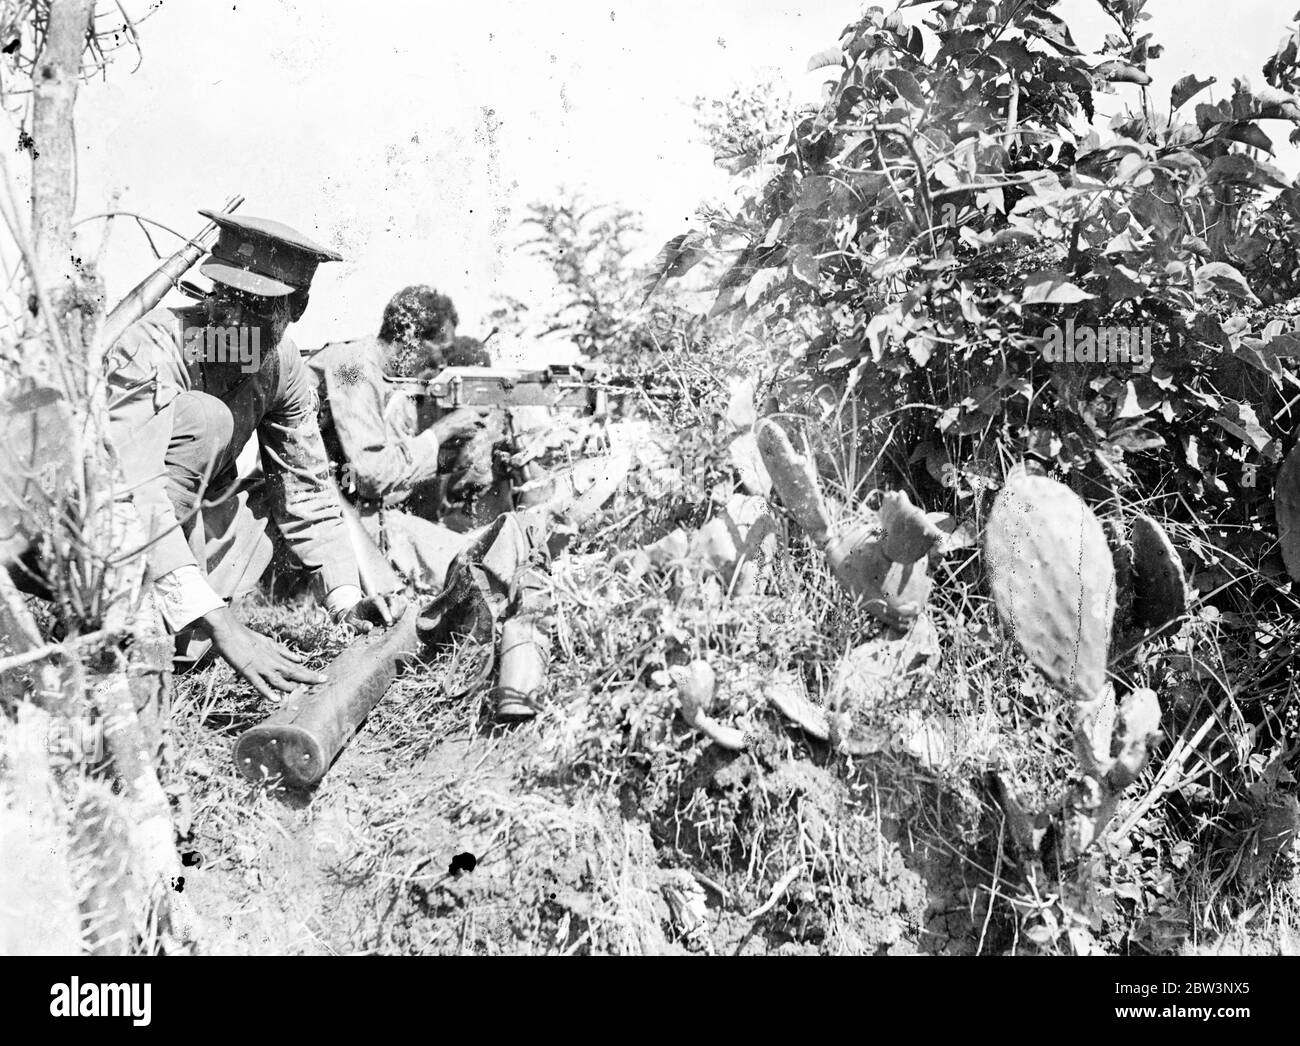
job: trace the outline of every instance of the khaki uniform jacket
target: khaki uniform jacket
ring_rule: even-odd
[[[110,434],[146,529],[157,539],[148,552],[149,573],[156,578],[197,562],[167,495],[164,458],[172,431],[166,408],[180,393],[192,390],[209,394],[225,402],[234,417],[234,435],[220,467],[228,470],[255,431],[258,437],[272,515],[290,547],[306,568],[317,574],[325,592],[359,583],[355,557],[348,540],[319,427],[315,386],[293,342],[283,338],[275,350],[263,350],[257,371],[246,374],[237,363],[207,364],[186,352],[186,331],[205,325],[201,308],[156,308],[129,327],[108,355]]]
[[[320,383],[323,425],[330,434],[331,452],[344,468],[344,486],[363,499],[393,506],[406,500],[417,485],[437,479],[439,442],[431,429],[417,434],[416,407],[409,395],[384,381],[385,349],[377,337],[327,344],[309,362]]]

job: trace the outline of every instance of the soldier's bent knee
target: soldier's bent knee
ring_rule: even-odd
[[[194,496],[209,482],[231,464],[230,445],[234,435],[234,419],[229,407],[219,399],[203,392],[187,391],[179,395],[172,403],[172,429],[165,457],[168,476],[168,492],[178,513],[186,513],[191,509]]]
[[[206,393],[195,391],[186,391],[177,396],[173,404],[172,444],[183,444],[205,452],[204,461],[215,459],[227,449],[234,434],[234,419],[230,408],[221,400]]]

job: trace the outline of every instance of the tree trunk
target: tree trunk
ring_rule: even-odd
[[[80,598],[60,600],[56,609],[69,639],[96,629],[140,637],[141,642],[107,649],[65,676],[63,706],[96,718],[105,731],[108,762],[119,793],[84,791],[79,797],[73,837],[74,860],[82,874],[81,905],[90,948],[97,951],[133,951],[140,947],[134,928],[143,924],[145,903],[157,903],[167,915],[163,939],[192,940],[196,923],[186,900],[170,888],[181,869],[174,842],[170,809],[158,774],[159,738],[141,722],[166,705],[171,651],[151,599],[141,600],[141,562],[111,563],[121,549],[143,545],[143,534],[133,510],[114,495],[123,487],[108,441],[106,387],[102,363],[93,349],[103,315],[102,294],[92,268],[76,256],[72,228],[76,160],[73,116],[83,52],[92,29],[93,0],[51,0],[43,47],[34,72],[32,120],[36,151],[32,173],[32,244],[29,261],[53,365],[48,373],[74,415],[73,478],[64,488],[56,517],[72,523],[52,528],[42,554],[47,569],[63,580],[62,595],[77,589]]]
[[[75,139],[71,132],[83,51],[90,30],[93,0],[51,0],[44,45],[34,75],[32,134],[36,144],[32,168],[32,223],[37,269],[32,275],[58,312],[62,313],[76,283],[76,270],[73,260],[71,220],[74,206]]]

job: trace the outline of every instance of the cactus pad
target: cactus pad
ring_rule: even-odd
[[[1092,700],[1099,695],[1105,682],[1109,635],[1115,609],[1115,579],[1111,556],[1100,522],[1077,495],[1059,482],[1015,471],[995,501],[985,536],[985,548],[997,612],[1027,655],[1052,684],[1078,700]]]
[[[905,492],[899,491],[884,495],[879,514],[883,535],[883,552],[888,559],[898,564],[909,564],[921,559],[933,550],[944,538],[944,532],[918,508],[913,505]]]
[[[829,539],[831,525],[816,469],[811,459],[797,453],[785,432],[773,422],[767,421],[757,426],[756,435],[762,460],[783,503],[797,522],[817,545],[824,546]]]
[[[1176,620],[1187,610],[1187,592],[1183,565],[1167,534],[1157,521],[1146,516],[1138,516],[1133,524],[1131,540],[1134,581],[1134,613],[1136,622],[1148,628],[1158,629]]]
[[[817,739],[824,741],[830,736],[826,708],[809,699],[802,679],[793,672],[777,672],[762,685],[762,695],[788,719]]]
[[[1108,786],[1117,793],[1137,779],[1146,763],[1149,745],[1161,734],[1161,711],[1156,692],[1147,688],[1139,688],[1126,695],[1119,708],[1110,749],[1113,762],[1108,774]]]
[[[1277,520],[1281,553],[1288,572],[1293,579],[1300,581],[1300,445],[1296,445],[1286,457],[1278,471],[1275,483],[1275,511]]]
[[[834,576],[851,595],[864,600],[864,609],[883,622],[898,627],[908,626],[922,612],[933,583],[928,573],[928,561],[923,557],[915,562],[903,563],[891,561],[884,552],[884,542],[878,540],[873,526],[867,522],[835,538],[827,548],[827,557]]]

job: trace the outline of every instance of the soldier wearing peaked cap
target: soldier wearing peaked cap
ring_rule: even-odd
[[[318,593],[334,616],[363,632],[402,613],[400,598],[363,595],[318,424],[315,385],[284,329],[303,315],[316,266],[341,257],[285,225],[265,219],[200,211],[219,225],[219,240],[199,269],[214,282],[212,294],[192,307],[154,309],[128,328],[108,355],[110,434],[151,542],[147,559],[166,623],[178,637],[178,668],[194,661],[209,645],[265,697],[323,678],[305,669],[297,655],[246,627],[231,612],[226,601],[250,590],[272,558],[264,517],[272,516],[287,545],[313,576]],[[235,459],[256,433],[266,480],[261,490],[238,483]]]

